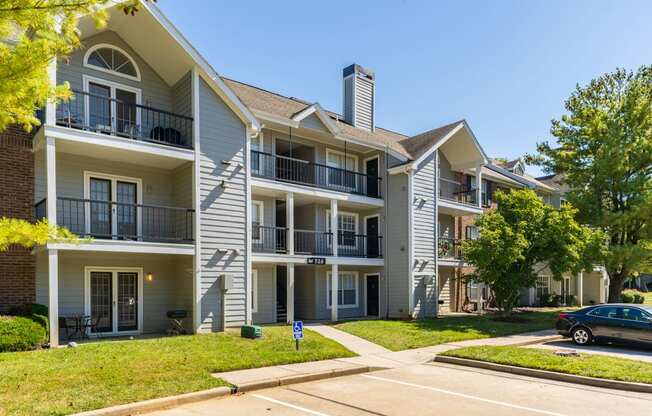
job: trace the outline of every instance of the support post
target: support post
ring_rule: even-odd
[[[55,347],[59,345],[59,327],[58,318],[59,314],[58,305],[58,250],[48,250],[48,301],[49,323],[50,337],[49,335],[50,347]]]
[[[330,205],[330,223],[331,225],[330,230],[332,239],[331,244],[333,257],[338,255],[338,237],[339,233],[338,218],[338,204],[337,200],[331,200]]]
[[[193,226],[195,245],[195,254],[193,260],[193,296],[192,325],[194,334],[201,332],[202,316],[202,305],[201,282],[202,277],[201,242],[200,228],[201,226],[201,206],[199,189],[201,172],[200,167],[200,113],[199,90],[199,74],[196,65],[192,70],[191,87],[193,126],[193,143],[195,151],[193,166],[192,188],[193,208],[195,209]]]
[[[287,323],[291,324],[294,320],[294,298],[295,276],[295,265],[290,263],[287,264],[286,283],[286,309]]]
[[[339,280],[338,278],[339,274],[338,269],[338,264],[332,264],[331,269],[331,321],[336,322],[338,321],[338,284]]]
[[[46,137],[46,144],[45,154],[46,158],[46,198],[47,220],[51,225],[55,225],[57,222],[57,203],[56,180],[56,143],[55,139],[51,137]]]
[[[583,272],[579,272],[577,276],[577,306],[582,307],[583,305]]]
[[[294,196],[293,192],[286,192],[286,214],[287,236],[287,251],[289,255],[293,255],[295,251],[295,243],[294,239],[295,235],[294,230]]]
[[[482,208],[482,164],[478,164],[476,167],[476,193],[477,203],[478,207]]]
[[[56,103],[52,100],[48,100],[46,104],[45,111],[45,124],[53,126],[56,125]],[[57,62],[54,58],[49,64],[47,70],[49,81],[52,86],[56,86],[57,80]]]

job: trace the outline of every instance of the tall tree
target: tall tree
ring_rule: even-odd
[[[482,215],[476,222],[480,232],[477,240],[464,240],[462,249],[466,260],[475,267],[474,272],[466,278],[488,284],[493,292],[500,310],[509,312],[515,305],[522,289],[533,287],[536,283],[538,273],[546,269],[557,279],[561,279],[565,272],[577,273],[582,270],[592,269],[594,260],[599,256],[602,239],[601,234],[577,223],[575,219],[576,211],[567,203],[558,210],[552,206],[545,203],[531,190],[513,190],[509,193],[497,192],[495,198],[498,204],[496,209]]]
[[[139,9],[141,3],[137,0],[114,1],[110,0],[0,0],[0,132],[12,124],[19,124],[28,130],[32,127],[40,124],[35,115],[36,110],[43,107],[48,100],[69,99],[70,92],[68,84],[53,86],[48,80],[48,64],[58,57],[65,57],[81,45],[77,28],[79,16],[92,15],[98,27],[105,26],[107,17],[106,7],[116,4],[124,13],[134,15]]]
[[[619,302],[625,280],[650,267],[652,260],[652,66],[643,66],[635,72],[619,69],[593,80],[586,86],[578,86],[565,103],[567,113],[558,120],[552,120],[551,134],[556,138],[557,143],[553,145],[545,142],[538,145],[539,155],[530,159],[543,165],[547,171],[562,174],[570,190],[566,197],[580,212],[579,221],[606,231],[609,244],[604,261],[610,279],[609,302]]]

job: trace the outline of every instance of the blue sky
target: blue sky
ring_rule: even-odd
[[[287,95],[318,102],[326,108],[341,112],[341,69],[353,62],[375,70],[377,82],[376,116],[378,125],[407,134],[415,134],[461,118],[467,119],[488,155],[513,158],[535,150],[535,142],[549,139],[550,119],[563,114],[563,103],[577,83],[583,84],[602,73],[621,67],[634,69],[644,64],[652,64],[652,1],[417,1],[413,0],[293,1],[159,0],[158,4],[196,47],[222,75]]]

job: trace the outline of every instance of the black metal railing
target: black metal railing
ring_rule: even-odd
[[[449,179],[440,178],[439,183],[439,194],[440,198],[469,205],[477,205],[477,194],[476,189],[470,188],[463,184]]]
[[[308,161],[251,150],[251,159],[252,175],[280,181],[294,183],[332,190],[378,198],[382,198],[381,178],[361,173]]]
[[[165,145],[193,149],[192,118],[187,116],[174,113],[120,100],[76,90],[73,90],[73,95],[70,100],[58,103],[56,107],[56,121],[57,125],[86,130]]]
[[[360,235],[348,232],[340,232],[338,234],[338,256],[345,257],[382,258],[382,236],[376,236]]]
[[[254,252],[277,253],[283,253],[287,252],[287,229],[283,227],[264,226],[254,223],[252,225],[252,249]]]
[[[294,230],[294,238],[295,254],[333,256],[332,245],[332,233],[319,231],[307,230]]]
[[[78,236],[102,239],[113,239],[155,242],[165,242],[188,243],[194,241],[194,209],[137,204],[63,197],[58,197],[57,202],[57,225],[65,227]],[[35,205],[37,219],[46,216],[45,199]]]
[[[463,260],[461,240],[452,238],[443,237],[439,237],[438,242],[438,257],[444,259],[448,259]]]

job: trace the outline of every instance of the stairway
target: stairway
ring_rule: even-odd
[[[277,300],[276,311],[277,322],[281,323],[285,323],[287,319],[287,311],[285,305],[278,301]]]

